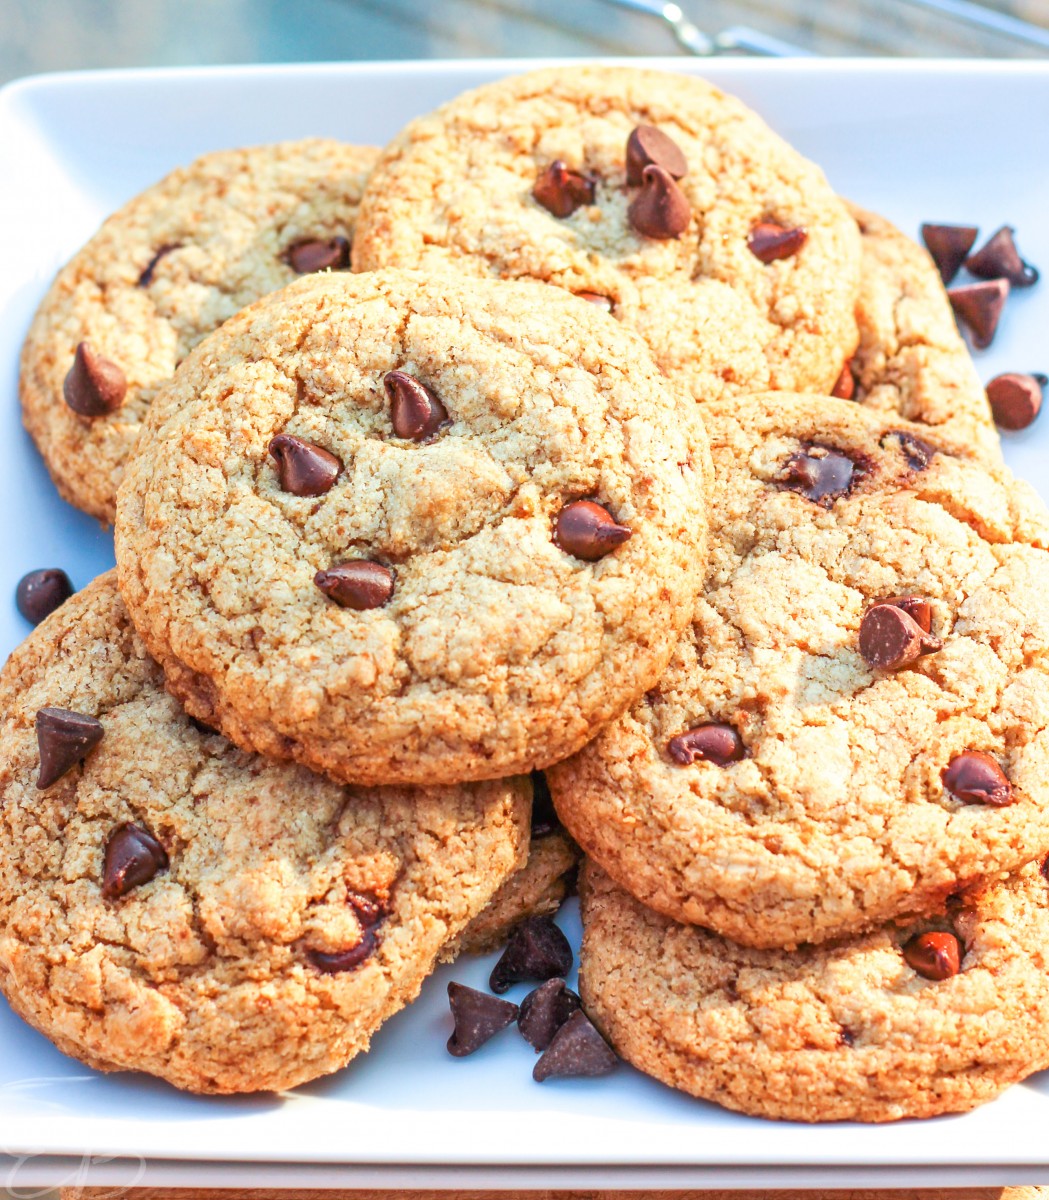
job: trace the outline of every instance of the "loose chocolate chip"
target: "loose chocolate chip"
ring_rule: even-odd
[[[457,1057],[469,1055],[478,1049],[497,1033],[506,1028],[517,1018],[519,1010],[517,1005],[455,982],[450,982],[447,989],[450,1007],[454,1022],[454,1031],[447,1043],[448,1052]]]
[[[577,296],[611,313],[614,306],[613,300],[608,296],[588,291],[575,292]]]
[[[506,992],[513,983],[525,981],[540,981],[568,974],[572,964],[572,951],[567,939],[550,917],[531,917],[518,925],[512,933],[502,956],[493,969],[489,982],[491,989],[498,994]]]
[[[965,265],[972,274],[983,279],[1006,278],[1013,287],[1030,287],[1039,280],[1039,271],[1022,259],[1015,245],[1014,230],[1011,226],[1003,226],[993,234],[984,246],[966,260]]]
[[[707,761],[722,767],[744,758],[744,746],[739,734],[731,725],[720,723],[707,723],[691,729],[670,739],[667,746],[668,753],[673,760],[682,765],[691,765],[699,761]]]
[[[1004,278],[951,288],[947,294],[956,316],[970,331],[974,347],[978,349],[985,349],[992,343],[1010,288],[1009,281]]]
[[[687,197],[669,173],[660,166],[651,165],[644,168],[641,189],[629,206],[627,215],[630,225],[643,236],[657,240],[670,240],[678,237],[687,229],[691,219],[691,210]]]
[[[687,174],[687,161],[679,146],[666,134],[651,125],[640,125],[630,133],[626,147],[626,179],[629,186],[642,185],[644,169],[650,165],[658,165],[674,179],[680,179]]]
[[[539,1083],[550,1077],[590,1077],[608,1074],[617,1066],[618,1058],[583,1012],[579,1010],[573,1014],[557,1032],[549,1046],[536,1063],[533,1072],[533,1079]]]
[[[306,957],[317,970],[324,974],[335,974],[354,969],[369,958],[378,947],[378,938],[373,929],[363,929],[361,940],[355,946],[336,952],[325,952],[314,949],[307,949]]]
[[[554,543],[568,554],[586,561],[596,561],[608,554],[630,538],[632,532],[628,527],[618,524],[605,507],[591,501],[574,501],[562,508],[556,519],[554,529]]]
[[[20,579],[16,589],[16,605],[20,614],[35,626],[58,608],[75,592],[68,575],[62,570],[55,568],[45,568],[29,572]]]
[[[394,573],[387,566],[368,560],[355,560],[334,565],[330,568],[318,571],[314,577],[314,583],[325,595],[341,607],[362,611],[384,606],[392,596],[394,588]]]
[[[555,160],[540,172],[532,191],[533,198],[554,216],[563,219],[569,217],[579,208],[593,203],[595,195],[595,180],[569,169],[562,160]]]
[[[103,738],[104,730],[102,725],[95,717],[54,707],[44,707],[37,712],[35,724],[39,751],[40,769],[37,784],[38,789],[46,789],[87,757]]]
[[[157,873],[168,866],[168,857],[163,847],[149,831],[136,824],[125,823],[113,830],[105,846],[102,893],[106,899],[116,899],[153,879]]]
[[[971,226],[933,224],[926,223],[921,225],[921,234],[926,247],[938,268],[944,285],[948,285],[957,273],[975,241],[979,228]]]
[[[915,621],[925,634],[931,633],[932,613],[930,602],[923,597],[910,595],[888,597],[877,602],[879,604],[892,605],[902,610]]]
[[[177,243],[163,245],[157,250],[141,273],[137,281],[137,286],[141,288],[148,287],[152,282],[157,265],[169,253],[181,248],[181,244]]]
[[[852,360],[848,359],[845,363],[839,376],[832,390],[831,395],[837,398],[849,400],[854,398],[856,387],[856,381],[852,371]]]
[[[898,443],[901,451],[904,455],[910,469],[917,471],[926,469],[934,456],[938,452],[937,448],[912,433],[903,431],[892,431],[888,436],[894,438]]]
[[[335,455],[319,446],[291,435],[279,434],[270,441],[267,452],[276,460],[279,482],[283,490],[301,497],[315,497],[329,492],[342,470],[342,463]]]
[[[408,373],[399,370],[386,373],[383,379],[384,387],[391,406],[391,422],[396,436],[421,442],[435,435],[449,419],[447,409],[432,391]]]
[[[517,1022],[522,1036],[538,1051],[546,1051],[557,1032],[573,1014],[581,1008],[581,998],[565,984],[564,979],[556,978],[549,980],[533,991],[522,1001]]]
[[[928,932],[911,938],[902,948],[904,959],[917,973],[932,981],[941,981],[960,973],[962,951],[960,942],[955,934],[947,932]]]
[[[531,824],[531,837],[533,841],[548,835],[561,826],[554,807],[551,792],[544,773],[540,771],[532,771],[531,776],[533,794]]]
[[[350,243],[345,237],[338,236],[328,239],[308,239],[297,242],[288,248],[285,255],[287,262],[297,274],[308,274],[326,270],[340,270],[348,267],[350,259]]]
[[[995,807],[1007,806],[1013,802],[1014,795],[1012,786],[999,764],[991,755],[981,751],[967,751],[953,757],[941,774],[944,787],[956,797],[963,802],[988,804]]]
[[[1019,431],[1031,425],[1040,412],[1047,376],[1038,374],[1004,373],[995,377],[987,384],[986,392],[995,422],[999,427],[1013,431]]]
[[[864,660],[874,669],[893,670],[910,664],[925,654],[933,652],[942,647],[942,642],[928,633],[903,609],[891,604],[883,603],[872,606],[862,617],[859,634],[859,649]]]
[[[812,443],[790,457],[785,465],[785,473],[781,485],[825,507],[829,507],[837,499],[847,494],[864,472],[855,461],[839,450]]]
[[[803,247],[807,240],[807,230],[803,227],[786,227],[776,222],[764,221],[754,225],[748,238],[748,248],[760,261],[766,264],[795,255]]]
[[[64,379],[63,394],[67,406],[78,415],[91,418],[106,415],[118,409],[125,399],[127,388],[126,377],[118,365],[96,353],[87,342],[83,341],[77,347],[72,366]]]

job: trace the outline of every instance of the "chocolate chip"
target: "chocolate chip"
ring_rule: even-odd
[[[306,955],[308,961],[323,974],[334,974],[354,969],[371,956],[379,945],[377,930],[385,915],[386,908],[374,898],[351,893],[347,902],[356,915],[362,931],[361,939],[352,947],[334,952],[327,952],[307,948]]]
[[[852,369],[852,359],[848,359],[845,363],[839,376],[832,389],[831,396],[847,400],[853,399],[856,388],[856,381]]]
[[[555,160],[540,172],[532,191],[533,198],[554,216],[563,219],[569,217],[579,208],[593,203],[595,195],[595,180],[569,169],[562,160]]]
[[[169,860],[164,848],[150,832],[136,824],[125,823],[113,830],[106,844],[104,858],[102,893],[106,899],[120,898],[133,889],[151,881],[159,871],[167,868]]]
[[[930,602],[923,597],[911,595],[888,597],[876,602],[879,604],[892,605],[902,610],[913,619],[925,634],[931,633],[932,613]]]
[[[573,1014],[581,1008],[581,998],[567,986],[564,979],[556,978],[549,980],[533,991],[522,1001],[517,1022],[522,1036],[538,1051],[546,1051],[557,1032]]]
[[[978,349],[986,349],[993,341],[1010,287],[1009,282],[1005,278],[961,286],[947,290],[947,294],[956,316],[970,331],[974,347]]]
[[[78,415],[91,418],[106,415],[116,410],[123,404],[127,389],[126,377],[118,365],[96,353],[87,341],[82,341],[77,347],[72,366],[64,379],[63,394],[67,406]]]
[[[514,983],[524,981],[540,981],[568,974],[572,964],[572,951],[567,939],[550,917],[531,917],[518,925],[512,933],[502,956],[493,969],[489,982],[492,991],[502,995]]]
[[[75,592],[68,575],[62,570],[55,568],[45,568],[29,572],[20,579],[16,589],[16,605],[20,614],[35,626],[57,609]]]
[[[627,215],[630,225],[640,234],[651,239],[666,240],[677,238],[687,229],[691,219],[691,210],[687,197],[669,173],[657,164],[644,167],[641,189],[629,206]]]
[[[816,444],[811,444],[790,457],[785,465],[785,473],[780,482],[782,486],[826,507],[830,507],[835,500],[847,494],[864,473],[863,469],[847,455],[836,449]]]
[[[588,291],[581,291],[574,294],[577,296],[596,306],[603,308],[607,312],[611,313],[614,306],[613,300],[608,296]]]
[[[912,433],[905,431],[892,431],[887,436],[895,439],[907,461],[909,468],[916,471],[926,469],[934,456],[938,452],[937,448]]]
[[[983,279],[1006,278],[1013,287],[1030,287],[1039,280],[1039,271],[1022,259],[1015,245],[1014,230],[1011,226],[1003,226],[993,234],[984,246],[966,260],[965,265],[972,274]]]
[[[532,802],[531,837],[533,841],[548,835],[561,826],[553,804],[551,792],[544,773],[540,771],[532,771],[531,776],[533,798]]]
[[[329,492],[342,470],[342,462],[326,449],[291,435],[279,434],[270,441],[267,452],[276,460],[279,482],[283,490],[301,497],[315,497]]]
[[[731,725],[720,723],[708,723],[693,728],[670,739],[667,745],[667,752],[674,761],[682,765],[691,765],[699,761],[707,761],[722,767],[744,758],[744,746],[739,734]]]
[[[880,603],[869,608],[862,618],[859,634],[859,650],[864,659],[873,669],[892,670],[908,665],[924,655],[941,649],[942,642],[927,632],[902,608],[889,603]]]
[[[911,938],[902,948],[903,958],[917,973],[932,981],[942,981],[959,973],[963,956],[960,942],[955,934],[947,932],[928,932]]]
[[[617,1066],[618,1058],[583,1012],[579,1010],[573,1014],[557,1032],[549,1046],[536,1063],[533,1072],[533,1079],[539,1083],[551,1077],[590,1077],[608,1074]]]
[[[1036,374],[1004,373],[995,377],[987,384],[986,392],[995,422],[1001,428],[1013,431],[1025,429],[1033,423],[1041,408],[1044,389],[1048,381],[1046,375]]]
[[[786,227],[776,222],[764,221],[754,225],[748,238],[748,248],[760,261],[766,264],[795,255],[803,247],[807,240],[807,230],[803,227]]]
[[[137,281],[137,286],[141,288],[148,287],[152,282],[157,265],[169,253],[181,248],[181,244],[177,243],[163,245],[157,250],[141,273]]]
[[[370,560],[356,560],[334,565],[330,568],[318,571],[314,577],[314,583],[326,596],[341,607],[362,611],[381,607],[388,602],[394,592],[394,573],[388,567]]]
[[[1012,786],[999,764],[991,755],[981,751],[966,751],[953,757],[941,774],[944,787],[961,801],[1001,807],[1011,804],[1015,799]]]
[[[435,435],[449,419],[447,409],[432,391],[408,373],[399,370],[388,372],[383,378],[384,387],[391,406],[391,421],[396,436],[421,442]]]
[[[553,539],[556,545],[569,554],[586,561],[596,561],[608,554],[630,538],[632,531],[627,527],[617,523],[606,508],[594,502],[582,500],[570,503],[562,508],[555,521]]]
[[[454,1022],[454,1031],[447,1043],[448,1052],[457,1057],[469,1055],[478,1049],[497,1033],[506,1028],[517,1018],[519,1010],[517,1005],[455,982],[450,982],[447,989],[450,1007]]]
[[[979,228],[971,226],[932,224],[926,223],[921,225],[921,236],[940,273],[944,286],[948,285],[957,273],[975,241]]]
[[[308,274],[326,270],[340,270],[348,267],[350,259],[350,243],[345,237],[338,236],[328,239],[306,239],[295,243],[286,250],[285,257],[287,262],[297,274]]]
[[[626,147],[626,179],[629,186],[642,185],[644,169],[650,165],[659,166],[674,179],[680,179],[687,174],[687,162],[683,153],[675,141],[657,128],[649,125],[640,125],[630,133]]]
[[[104,735],[104,727],[95,717],[54,707],[44,707],[37,712],[35,725],[38,743],[40,766],[37,789],[45,789],[62,777],[74,766],[82,762],[99,743]]]

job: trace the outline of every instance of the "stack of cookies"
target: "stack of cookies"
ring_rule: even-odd
[[[556,909],[582,847],[582,1013],[623,1057],[668,1084],[748,1113],[804,1120],[883,1120],[967,1109],[1049,1062],[1049,886],[1038,867],[1049,847],[1049,513],[1003,466],[991,414],[933,260],[885,221],[839,200],[820,173],[741,104],[696,78],[597,65],[535,72],[470,92],[413,123],[383,152],[318,140],[213,155],[169,177],[120,211],[60,274],[31,327],[21,364],[24,417],[63,496],[116,527],[117,569],[72,597],[53,570],[23,581],[23,609],[42,622],[1,675],[0,985],[14,1008],[68,1052],[102,1069],[144,1069],[197,1092],[287,1088],[345,1065],[444,958],[497,945],[518,922]]]

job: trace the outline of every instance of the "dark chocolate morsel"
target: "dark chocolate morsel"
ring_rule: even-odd
[[[160,246],[140,274],[136,285],[141,288],[147,287],[152,283],[155,271],[159,263],[165,256],[174,251],[181,248],[181,243],[171,243]]]
[[[873,669],[892,670],[909,665],[925,654],[942,648],[942,642],[921,628],[917,621],[902,608],[888,603],[880,603],[869,608],[862,618],[859,634],[859,650],[864,659]]]
[[[1030,287],[1038,281],[1040,272],[1022,259],[1015,245],[1014,230],[1011,226],[1003,226],[992,235],[982,248],[967,258],[965,264],[970,273],[982,279],[1006,278],[1013,287]]]
[[[328,952],[307,948],[306,958],[320,973],[333,974],[354,969],[368,959],[378,948],[379,941],[377,930],[385,915],[386,909],[374,898],[351,893],[347,902],[354,912],[361,926],[362,934],[360,941],[353,946],[343,950]]]
[[[745,751],[741,737],[731,725],[723,723],[708,723],[693,728],[670,739],[667,746],[667,752],[674,761],[682,765],[691,765],[699,761],[707,761],[721,767],[743,759]]]
[[[1003,807],[1012,803],[1015,798],[1012,785],[999,764],[991,755],[981,751],[965,751],[953,757],[941,774],[944,787],[962,802],[989,804],[994,807]]]
[[[327,493],[334,484],[342,469],[342,463],[336,456],[321,447],[291,435],[279,434],[270,441],[267,452],[275,459],[281,488],[294,495],[305,497],[314,497]]]
[[[679,146],[666,134],[657,128],[649,125],[640,125],[630,133],[626,147],[626,178],[628,186],[638,186],[642,184],[644,168],[650,165],[658,165],[674,179],[680,179],[687,174],[687,161]]]
[[[95,717],[54,707],[46,707],[39,710],[36,716],[36,728],[40,765],[37,787],[42,790],[50,786],[87,757],[102,739],[104,732],[102,724]]]
[[[559,513],[554,525],[554,543],[568,554],[586,561],[596,561],[614,550],[631,537],[631,531],[628,527],[618,524],[605,507],[594,502],[582,500],[569,503]]]
[[[553,977],[527,995],[521,1004],[517,1022],[521,1035],[538,1051],[545,1051],[562,1025],[581,1007],[580,997],[567,986],[564,979]]]
[[[932,612],[930,602],[923,597],[912,595],[904,595],[884,598],[875,603],[891,605],[901,609],[916,622],[922,631],[927,634],[931,634]]]
[[[518,1006],[510,1002],[455,982],[450,982],[447,989],[450,1007],[454,1023],[454,1031],[447,1043],[448,1052],[457,1057],[469,1055],[478,1049],[497,1033],[512,1024],[519,1014]]]
[[[1000,278],[948,289],[947,294],[956,316],[969,330],[976,349],[985,349],[992,343],[1010,288],[1008,280]]]
[[[539,1083],[551,1077],[589,1077],[605,1075],[614,1070],[619,1059],[581,1009],[571,1016],[558,1030],[549,1046],[536,1063],[533,1072],[533,1079]]]
[[[126,396],[127,384],[125,374],[118,365],[96,353],[87,341],[83,341],[77,346],[73,363],[63,382],[63,396],[68,407],[78,415],[90,418],[104,416],[120,408]]]
[[[384,388],[391,407],[391,422],[395,433],[398,437],[421,442],[433,436],[449,420],[448,411],[432,390],[406,372],[395,370],[385,374],[383,378]]]
[[[986,392],[995,423],[1001,428],[1012,431],[1022,430],[1031,425],[1040,412],[1046,380],[1045,375],[1016,373],[1002,373],[987,383]]]
[[[563,219],[569,217],[579,208],[593,203],[595,195],[595,180],[569,168],[562,160],[555,160],[540,172],[532,191],[533,198],[554,216]]]
[[[641,189],[629,206],[627,215],[630,226],[643,236],[657,240],[668,240],[677,238],[687,229],[691,219],[691,207],[685,194],[669,173],[657,164],[644,167]]]
[[[806,446],[787,460],[780,485],[828,508],[835,500],[849,493],[854,484],[863,475],[863,470],[849,456],[834,448],[814,444]]]
[[[949,285],[957,273],[975,241],[978,233],[978,227],[924,223],[921,227],[922,238],[939,271],[944,286]]]
[[[550,917],[541,916],[527,919],[514,929],[501,957],[491,972],[489,984],[493,992],[503,994],[514,983],[525,981],[542,981],[550,978],[567,976],[572,964],[572,952],[568,940]]]
[[[748,238],[748,248],[761,262],[766,264],[795,255],[803,247],[807,240],[807,232],[804,227],[786,227],[773,221],[763,221],[754,225]]]
[[[340,270],[348,267],[350,260],[350,243],[345,237],[337,236],[329,239],[307,239],[297,242],[288,248],[285,254],[287,262],[297,274],[308,274],[326,270]]]
[[[928,932],[911,938],[902,948],[903,958],[917,973],[932,981],[942,981],[959,973],[963,954],[960,941],[955,934],[948,932]]]
[[[355,560],[338,564],[317,572],[314,578],[315,585],[330,599],[341,607],[362,611],[384,606],[392,596],[394,588],[394,575],[391,569],[381,564],[368,560]]]
[[[168,866],[168,856],[160,842],[147,830],[136,824],[126,822],[114,829],[106,843],[104,858],[102,893],[106,899],[117,899],[132,890],[147,883]]]
[[[75,592],[68,575],[59,568],[44,568],[29,572],[20,579],[16,589],[16,605],[20,614],[35,626],[57,609]]]

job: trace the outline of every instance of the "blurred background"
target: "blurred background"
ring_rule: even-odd
[[[669,54],[707,51],[922,56],[1049,57],[1049,0],[680,0],[678,4],[654,0],[0,0],[0,83],[36,72],[85,68],[297,61],[508,56]]]

